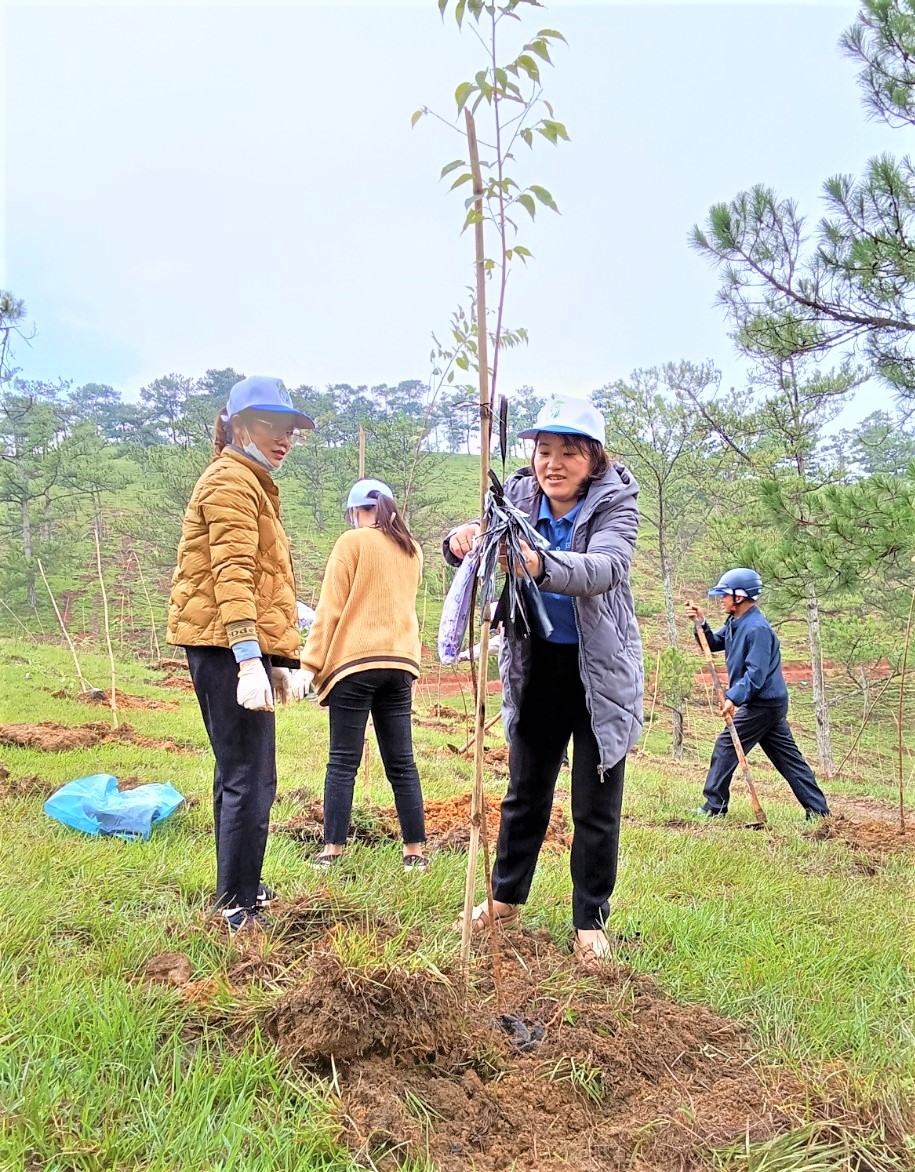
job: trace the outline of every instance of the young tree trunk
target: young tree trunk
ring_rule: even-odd
[[[42,514],[39,529],[40,542],[44,545],[49,545],[51,538],[51,502],[50,493],[46,491],[43,497]]]
[[[23,496],[21,503],[21,517],[23,552],[23,558],[26,572],[27,590],[27,602],[30,609],[34,610],[37,606],[37,594],[35,573],[33,565],[33,551],[31,522],[29,510],[29,500],[27,496]]]
[[[820,619],[818,601],[815,588],[812,584],[807,587],[806,610],[812,671],[812,682],[818,753],[821,770],[827,781],[835,775],[829,715],[826,693],[822,650],[820,634]]]
[[[673,576],[673,570],[663,527],[659,527],[659,558],[663,591],[668,644],[672,648],[676,648],[679,642],[676,621]],[[671,706],[672,720],[672,755],[675,760],[682,760],[684,750],[684,701],[678,700]]]

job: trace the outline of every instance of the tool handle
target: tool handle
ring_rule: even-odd
[[[746,756],[731,715],[726,713],[724,719],[729,731],[742,774],[747,785],[753,810],[760,825],[765,825],[767,820],[758,798],[750,772]],[[696,636],[710,669],[716,694],[722,704],[726,699],[725,690],[720,680],[704,629],[698,621],[694,620],[694,629]]]

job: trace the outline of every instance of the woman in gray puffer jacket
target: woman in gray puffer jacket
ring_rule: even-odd
[[[641,732],[643,681],[641,644],[628,576],[638,531],[637,484],[626,468],[610,462],[604,447],[604,418],[586,401],[557,396],[548,401],[533,427],[519,435],[535,440],[531,466],[515,473],[506,483],[506,495],[551,543],[542,553],[523,546],[527,563],[540,588],[554,629],[549,638],[503,639],[499,663],[503,686],[503,722],[510,750],[510,782],[503,804],[493,881],[494,912],[503,927],[516,923],[529,894],[537,859],[547,830],[556,780],[570,737],[573,743],[571,805],[574,834],[570,861],[575,955],[590,970],[611,958],[605,928],[616,877],[625,759]],[[472,522],[450,532],[443,549],[449,563],[458,564],[471,548],[480,527]],[[490,927],[486,903],[472,909],[473,929]]]

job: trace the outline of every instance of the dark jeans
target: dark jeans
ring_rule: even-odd
[[[579,668],[578,647],[533,640],[531,676],[522,700],[517,731],[510,747],[510,783],[501,808],[501,822],[493,880],[494,898],[513,905],[527,902],[537,860],[548,826],[555,784],[570,737],[572,741],[571,806],[574,831],[570,863],[573,891],[573,924],[576,929],[602,928],[609,915],[609,900],[616,882],[621,809],[626,759],[601,772],[599,750],[592,728]]]
[[[734,725],[746,754],[758,744],[778,771],[786,780],[800,804],[807,810],[824,815],[829,813],[826,798],[816,782],[813,772],[798,748],[787,721],[788,703],[779,705],[748,704],[738,709],[734,716]],[[738,760],[729,732],[725,727],[716,739],[704,790],[706,808],[723,813],[728,808],[731,780],[738,765]]]
[[[348,836],[356,775],[362,758],[367,719],[371,713],[379,749],[391,789],[404,843],[419,843],[425,840],[423,802],[419,777],[413,756],[411,716],[413,676],[406,671],[398,669],[371,669],[347,676],[331,689],[327,701],[330,713],[330,745],[324,792],[324,837],[327,844],[344,845]]]
[[[238,666],[230,649],[215,647],[186,647],[189,669],[215,759],[213,802],[217,865],[217,905],[221,907],[255,906],[268,835],[270,811],[276,794],[275,735],[274,713],[244,709],[236,701]],[[263,661],[269,677],[271,663]]]

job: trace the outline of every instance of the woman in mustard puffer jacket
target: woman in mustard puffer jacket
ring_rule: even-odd
[[[299,637],[294,577],[288,542],[280,520],[278,491],[272,477],[303,430],[315,428],[312,420],[294,408],[289,393],[279,380],[254,375],[233,386],[225,412],[218,415],[214,437],[215,458],[198,480],[185,514],[169,605],[167,642],[185,647],[192,680],[216,762],[213,793],[217,864],[217,903],[231,932],[264,925],[258,911],[272,894],[260,883],[271,810],[276,790],[274,699],[302,699],[304,689],[299,664]]]

